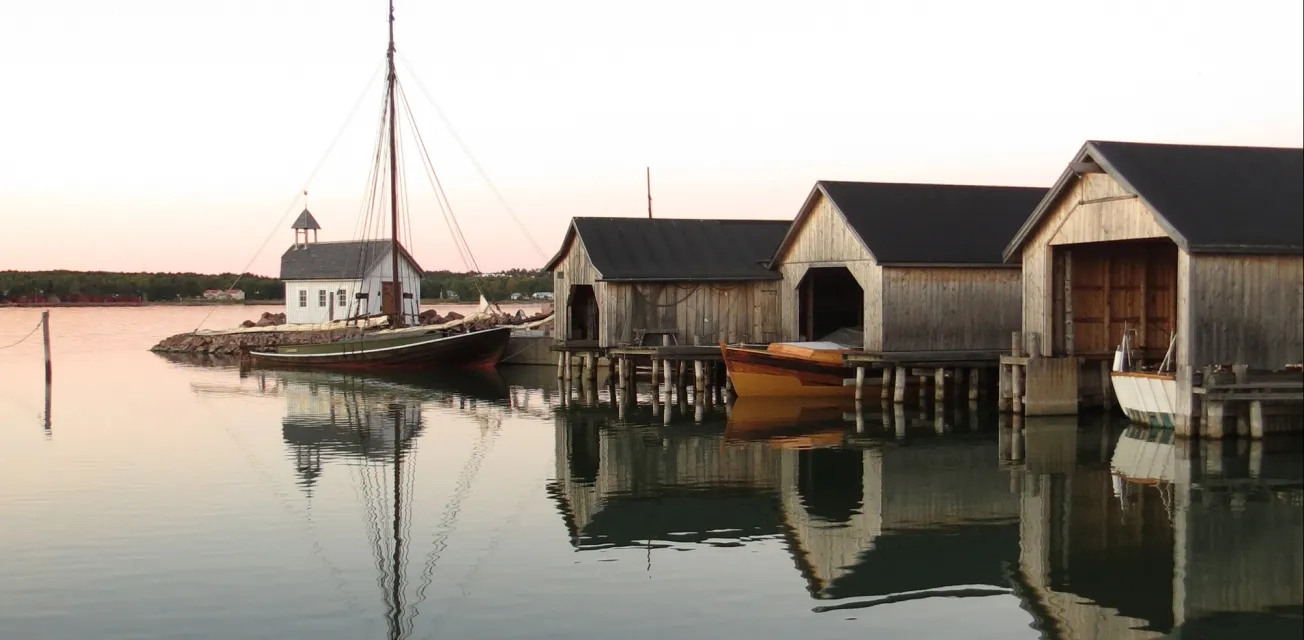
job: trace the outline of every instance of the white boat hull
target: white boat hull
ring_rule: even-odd
[[[1117,401],[1127,416],[1135,423],[1159,428],[1172,429],[1178,421],[1177,382],[1175,376],[1148,373],[1113,371],[1111,375],[1111,381]]]

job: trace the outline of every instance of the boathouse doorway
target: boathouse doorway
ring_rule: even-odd
[[[1178,248],[1168,239],[1142,240],[1056,245],[1052,247],[1053,276],[1051,325],[1054,351],[1057,355],[1074,355],[1091,358],[1110,357],[1120,343],[1125,330],[1133,330],[1133,347],[1146,362],[1159,362],[1165,355],[1176,327]]]
[[[569,314],[568,333],[565,339],[573,341],[598,341],[599,313],[595,292],[591,285],[574,285],[569,293],[567,306]]]
[[[854,276],[845,266],[832,267],[810,267],[801,282],[798,290],[799,334],[802,340],[819,341],[843,328],[863,333],[864,323],[864,290]]]

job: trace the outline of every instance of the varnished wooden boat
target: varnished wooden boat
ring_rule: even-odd
[[[248,355],[254,365],[272,367],[353,370],[383,369],[415,371],[448,367],[494,367],[502,357],[513,330],[509,325],[450,335],[423,334],[389,337],[367,336],[321,344],[285,345],[266,351],[251,351]]]
[[[856,351],[835,343],[815,342],[770,343],[767,347],[735,346],[721,345],[722,354],[734,392],[741,397],[758,396],[807,397],[854,397],[854,387],[844,385],[844,380],[854,376],[854,370],[844,365],[842,355]],[[872,386],[867,379],[866,390]]]

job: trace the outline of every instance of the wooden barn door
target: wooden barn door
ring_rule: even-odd
[[[1166,350],[1175,325],[1177,248],[1172,242],[1143,242],[1139,241],[1075,245],[1058,247],[1055,262],[1056,280],[1065,276],[1064,296],[1056,296],[1055,305],[1058,317],[1072,319],[1054,336],[1058,347],[1061,343],[1065,353],[1089,356],[1110,354],[1120,344],[1125,329],[1135,330],[1135,348],[1142,349],[1148,359],[1161,358]]]

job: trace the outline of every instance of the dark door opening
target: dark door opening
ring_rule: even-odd
[[[842,328],[863,334],[864,326],[864,291],[852,273],[846,267],[813,267],[808,270],[799,287],[799,332],[801,340],[821,340]]]
[[[599,316],[598,307],[594,290],[591,285],[577,285],[572,287],[568,298],[569,318],[569,323],[567,339],[579,341],[598,341]]]

